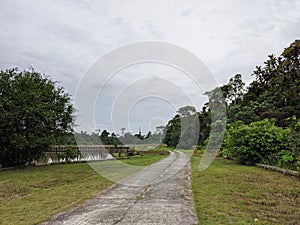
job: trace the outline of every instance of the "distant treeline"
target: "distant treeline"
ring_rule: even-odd
[[[140,133],[134,134],[128,132],[124,132],[124,134],[117,136],[114,132],[110,133],[106,130],[103,130],[100,134],[92,132],[91,135],[85,131],[81,131],[80,133],[76,133],[72,134],[72,133],[59,136],[56,140],[55,145],[74,145],[78,144],[83,145],[113,145],[117,146],[118,145],[141,144],[150,144],[161,143],[162,138],[164,133],[160,132],[157,132],[153,134],[150,130],[145,136]]]

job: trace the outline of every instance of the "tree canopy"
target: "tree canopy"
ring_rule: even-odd
[[[33,69],[29,70],[19,71],[16,69],[8,69],[10,70],[0,71],[0,140],[0,166],[4,167],[11,166],[16,166],[28,164],[33,162],[40,157],[55,141],[60,136],[72,131],[73,124],[74,120],[73,116],[74,108],[71,102],[69,94],[66,93],[62,87],[58,87],[56,82],[54,82],[48,77],[42,75]]]
[[[288,126],[286,119],[293,116],[300,118],[300,45],[300,41],[296,40],[287,48],[283,52],[279,57],[273,55],[269,55],[267,60],[264,62],[264,66],[257,66],[253,74],[255,76],[255,80],[250,84],[246,92],[242,97],[242,101],[237,103],[231,104],[229,108],[228,108],[230,115],[232,121],[237,120],[242,120],[248,124],[251,122],[261,120],[265,118],[275,118],[276,125],[284,127]]]

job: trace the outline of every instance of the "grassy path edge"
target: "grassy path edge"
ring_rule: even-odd
[[[191,157],[192,173],[192,185],[195,208],[199,220],[199,224],[290,224],[297,224],[300,220],[300,182],[298,178],[289,176],[276,172],[265,170],[261,168],[238,165],[233,161],[217,158],[207,170],[200,172],[198,169],[200,157]]]

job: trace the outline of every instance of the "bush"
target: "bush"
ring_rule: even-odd
[[[69,163],[80,155],[80,152],[78,152],[77,146],[75,146],[69,145],[71,146],[66,146],[65,151],[59,154],[58,158],[64,160],[68,163]]]
[[[296,166],[296,159],[293,154],[292,151],[288,150],[283,150],[279,152],[277,156],[278,156],[278,166],[285,168],[293,169],[297,169]]]
[[[264,163],[272,165],[277,165],[280,160],[283,160],[284,164],[289,163],[293,161],[290,156],[288,152],[288,145],[287,141],[288,131],[282,128],[274,126],[274,120],[265,119],[261,121],[251,123],[250,125],[246,125],[241,122],[237,122],[228,126],[226,137],[224,142],[224,146],[225,150],[222,151],[222,155],[226,157],[227,156],[230,158],[236,158],[241,164],[248,165],[253,165],[256,163]]]
[[[300,171],[300,119],[295,116],[292,117],[287,119],[288,124],[289,122],[288,135],[288,141],[289,149],[291,150],[293,158],[294,158],[294,166],[296,170]],[[286,156],[285,159],[286,160],[287,160]],[[288,159],[291,160],[291,158]]]

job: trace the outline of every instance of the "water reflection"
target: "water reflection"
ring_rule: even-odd
[[[107,151],[102,149],[100,150],[83,149],[82,148],[74,159],[70,159],[69,157],[68,161],[65,157],[60,157],[63,152],[62,150],[60,151],[46,152],[42,158],[35,162],[36,165],[44,165],[57,163],[72,162],[79,162],[88,161],[86,162],[105,160],[114,159],[114,157]]]

